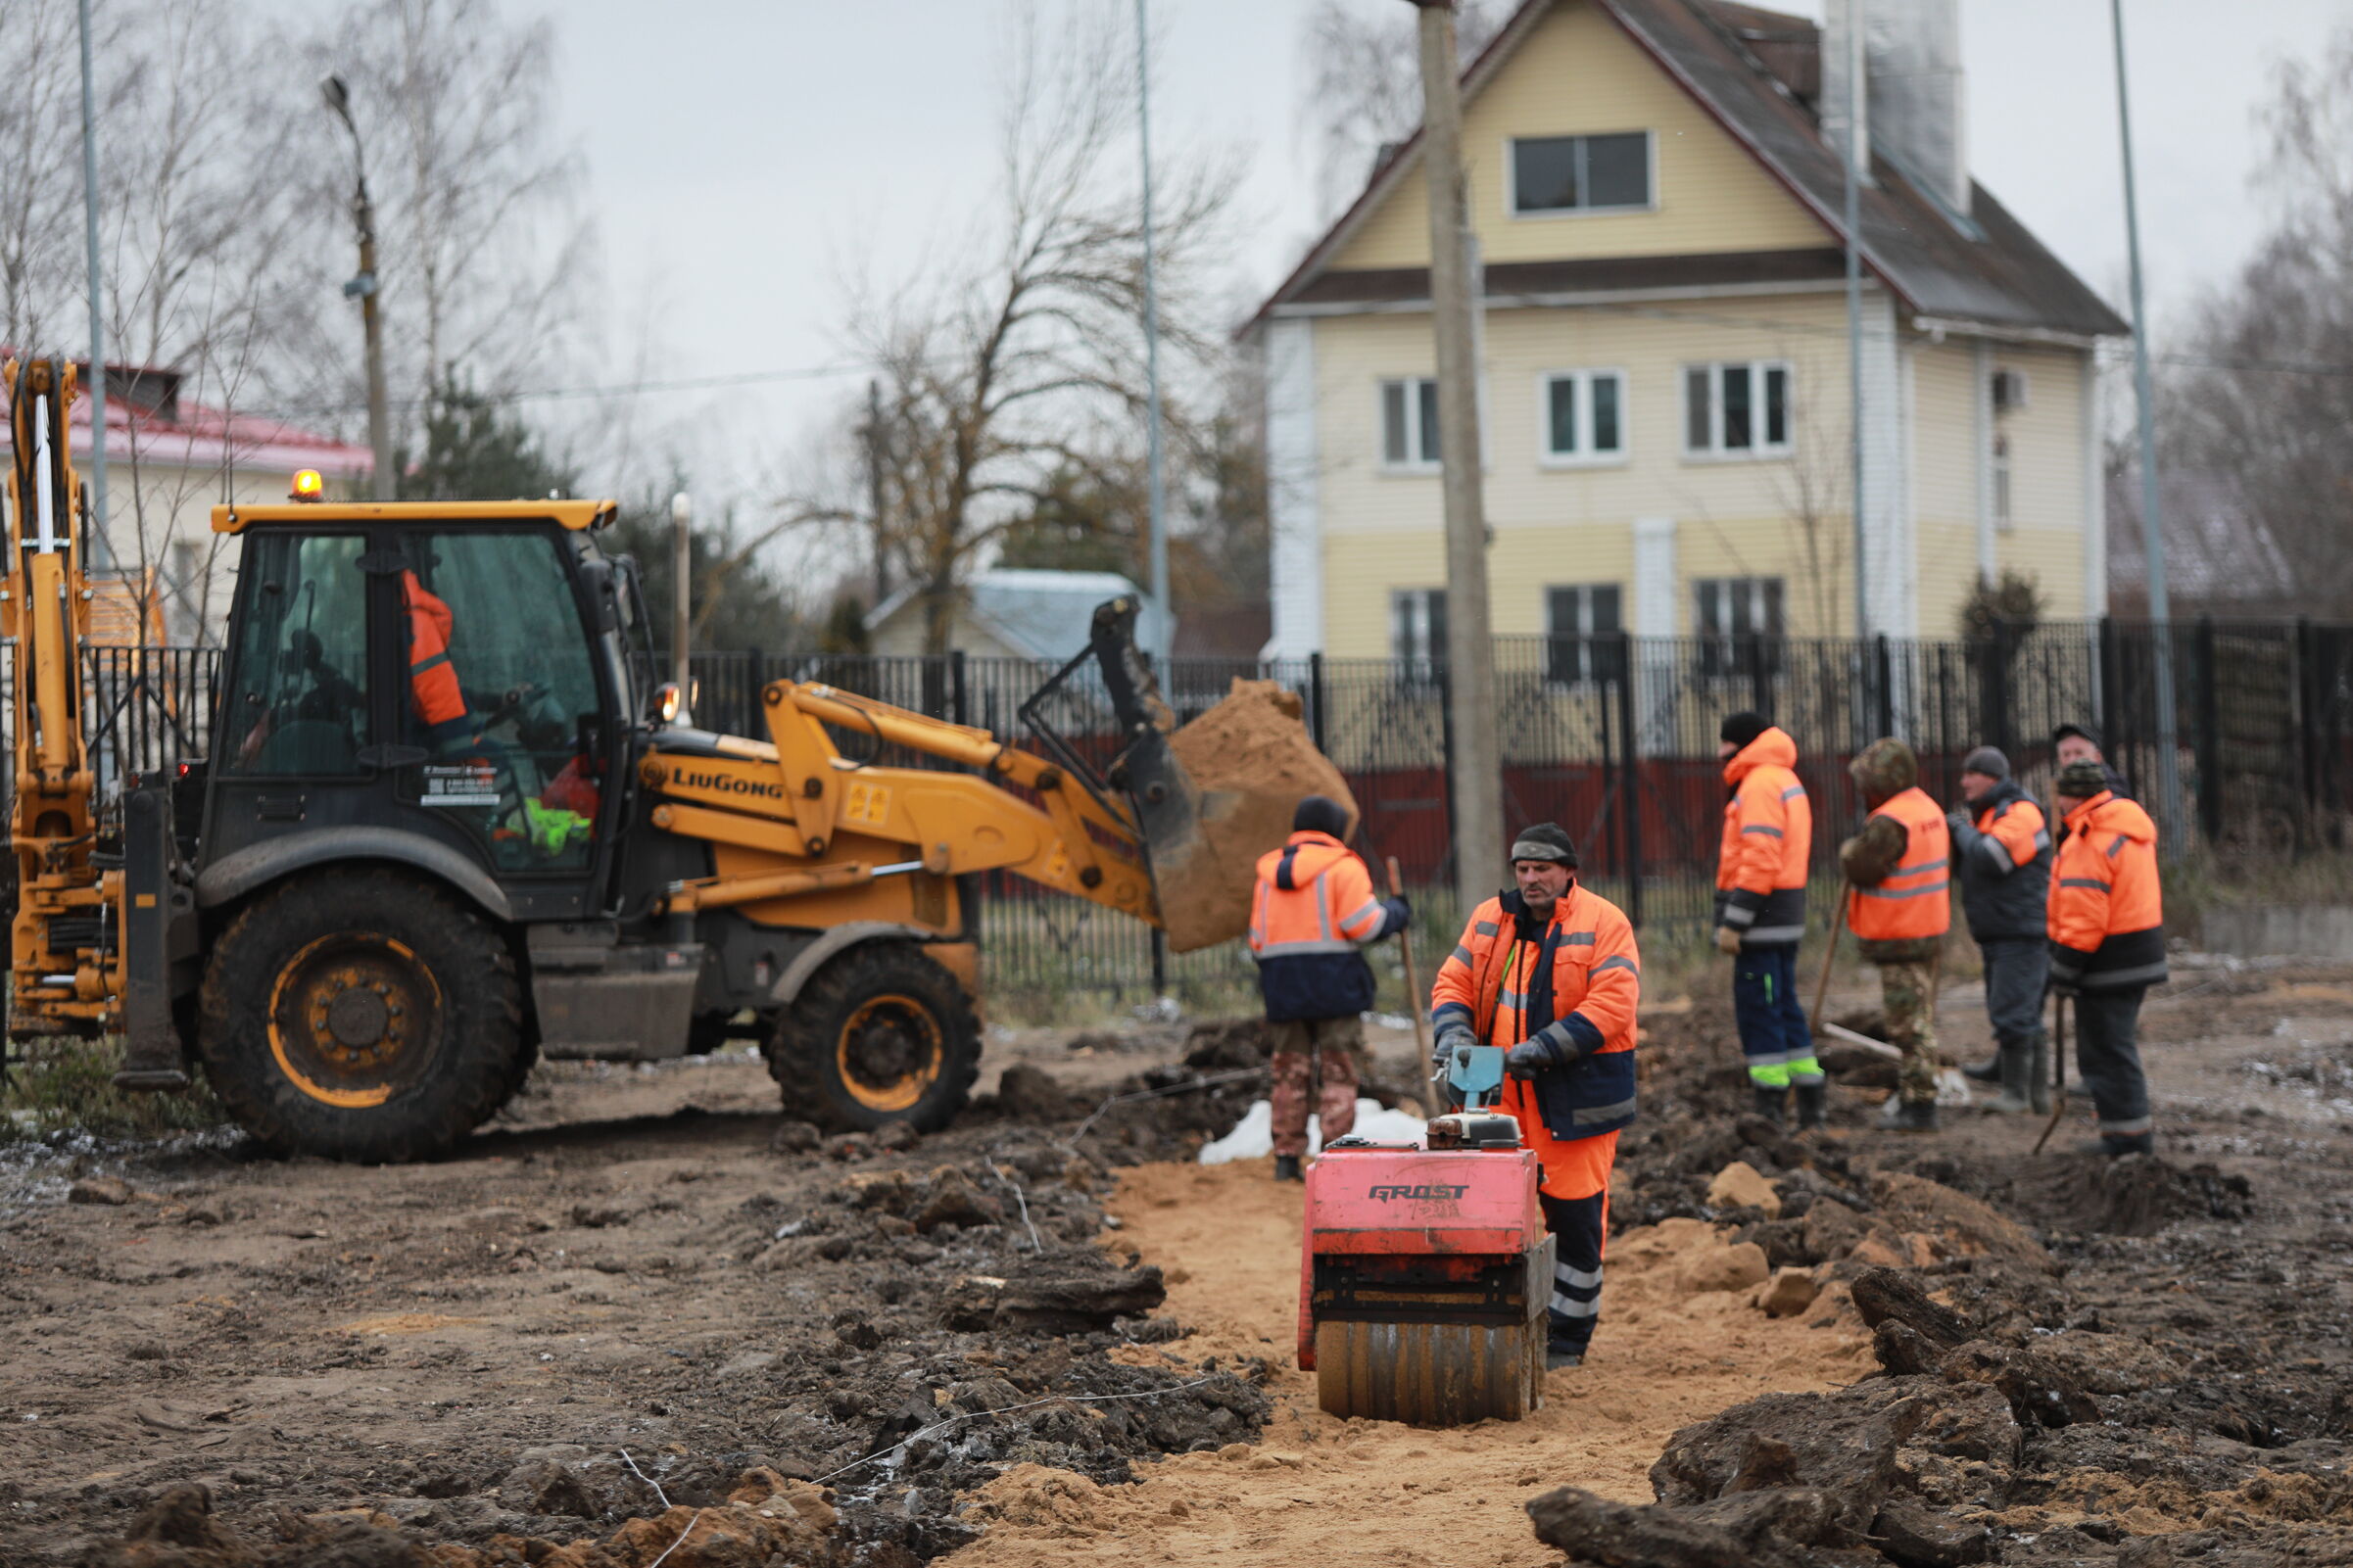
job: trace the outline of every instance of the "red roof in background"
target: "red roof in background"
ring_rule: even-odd
[[[238,468],[286,475],[311,467],[330,479],[356,479],[373,472],[371,449],[339,441],[274,418],[225,410],[179,398],[180,372],[168,369],[110,364],[108,378],[107,422],[109,462],[128,461],[134,437],[140,461],[206,470]],[[85,391],[76,398],[71,416],[75,459],[83,460],[89,452],[91,401]],[[0,385],[0,418],[9,405],[9,388]],[[5,445],[5,427],[0,425],[0,445]],[[87,361],[76,361],[86,378]]]

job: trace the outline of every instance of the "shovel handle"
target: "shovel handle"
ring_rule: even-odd
[[[1418,980],[1410,923],[1398,932],[1409,1003],[1421,1061],[1428,1062],[1431,1054],[1427,1016]],[[1392,855],[1385,858],[1390,896],[1402,896],[1401,873],[1399,859]]]
[[[2053,1033],[2052,1048],[2053,1069],[2053,1112],[2032,1152],[2040,1156],[2051,1134],[2057,1127],[2066,1111],[2065,1068],[2066,1021],[2066,995],[2060,994],[2053,997]]]
[[[1845,928],[1852,895],[1851,883],[1843,887],[1838,913],[1829,933],[1829,944],[1825,954],[1809,1024],[1811,1031],[1818,1033],[1821,1028],[1828,989],[1838,948]]]

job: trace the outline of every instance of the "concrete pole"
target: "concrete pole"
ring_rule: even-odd
[[[357,232],[359,255],[359,273],[342,287],[346,297],[357,297],[361,305],[368,398],[368,421],[372,457],[371,496],[378,502],[397,499],[397,473],[392,449],[382,347],[372,204],[365,181],[363,145],[350,110],[348,86],[339,75],[330,74],[321,81],[321,95],[327,107],[345,125],[354,147],[356,182],[352,208]]]
[[[692,501],[688,493],[680,492],[673,496],[671,506],[673,533],[673,678],[679,689],[682,709],[692,701],[691,651],[691,536]]]
[[[1159,361],[1153,188],[1149,119],[1149,39],[1146,0],[1136,0],[1138,119],[1141,165],[1143,325],[1147,355],[1148,518],[1151,592],[1158,606],[1160,622],[1152,648],[1163,683],[1170,682],[1175,619],[1169,568],[1165,499],[1163,415]]]
[[[1859,254],[1859,189],[1865,179],[1868,151],[1864,99],[1866,69],[1864,0],[1846,0],[1848,26],[1842,42],[1846,51],[1844,199],[1846,300],[1849,346],[1850,423],[1849,456],[1854,632],[1857,641],[1871,636],[1870,598],[1866,573],[1868,535],[1865,507],[1865,400],[1863,390],[1861,273]]]
[[[79,0],[79,28],[87,288],[88,297],[90,376],[82,390],[89,401],[92,429],[89,464],[93,513],[90,532],[94,559],[84,565],[86,569],[111,568],[115,563],[108,531],[108,482],[103,268],[100,242],[98,165],[90,0]]]
[[[1471,909],[1504,881],[1507,845],[1501,818],[1501,772],[1481,470],[1475,321],[1470,279],[1470,229],[1463,156],[1456,21],[1450,0],[1413,0],[1419,8],[1419,47],[1424,105],[1423,166],[1427,193],[1447,567],[1448,699],[1454,745],[1450,783],[1458,895],[1463,911]]]
[[[2158,464],[2153,426],[2153,401],[2131,127],[2121,0],[2111,0],[2124,192],[2128,233],[2148,608],[2153,642],[2161,831],[2171,853],[2179,854],[2186,847],[2178,753],[2176,701],[2164,539],[2161,526]]]

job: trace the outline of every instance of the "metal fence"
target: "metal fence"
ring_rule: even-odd
[[[1926,788],[1954,801],[1960,761],[1977,744],[1999,745],[2032,788],[2046,784],[2055,725],[2088,722],[2103,735],[2109,759],[2150,799],[2157,780],[2156,639],[2147,625],[2106,621],[2047,625],[1974,641],[1589,638],[1497,640],[1498,696],[1507,823],[1558,820],[1580,843],[1585,877],[1653,932],[1696,933],[1709,917],[1724,792],[1714,736],[1725,713],[1754,707],[1794,735],[1816,814],[1815,866],[1825,876],[1857,810],[1845,763],[1873,737],[1897,734],[1919,750]],[[2188,823],[2207,845],[2234,853],[2289,854],[2341,843],[2353,815],[2353,625],[2199,622],[2172,627],[2178,757]],[[1314,658],[1284,662],[1180,659],[1162,675],[1166,695],[1181,720],[1212,706],[1237,678],[1273,680],[1296,692],[1315,741],[1340,767],[1363,809],[1365,848],[1399,860],[1413,887],[1451,887],[1448,672],[1441,661]],[[1248,982],[1248,959],[1236,946],[1170,956],[1141,925],[1006,877],[990,879],[982,916],[993,985],[1001,991],[1124,997],[1217,992]],[[811,680],[1024,740],[1021,710],[1055,666],[1016,659],[808,655],[744,651],[696,655],[695,719],[708,729],[763,736],[761,689],[772,679]],[[108,780],[210,750],[215,654],[199,648],[94,649],[84,672],[91,732]],[[1059,689],[1045,718],[1083,753],[1101,759],[1116,745],[1115,725],[1098,688],[1078,680]]]

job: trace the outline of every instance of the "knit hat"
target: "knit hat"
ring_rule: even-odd
[[[2080,799],[2088,799],[2109,790],[2107,771],[2102,763],[2091,761],[2079,761],[2063,768],[2057,773],[2054,785],[2054,794]]]
[[[2004,780],[2010,776],[2010,765],[2004,753],[1993,746],[1981,746],[1969,752],[1962,764],[1962,772],[1979,774],[1997,780]]]
[[[1770,721],[1760,714],[1749,709],[1728,715],[1722,722],[1719,731],[1719,739],[1744,748],[1757,738],[1770,725]]]
[[[2088,741],[2096,748],[2102,748],[2101,737],[2097,731],[2087,724],[2072,722],[2059,724],[2053,731],[2051,737],[2053,744],[2070,737],[2078,737]]]
[[[1293,832],[1319,832],[1337,838],[1344,838],[1348,830],[1348,812],[1340,803],[1325,796],[1312,794],[1301,799],[1294,811],[1292,826]]]
[[[1511,858],[1514,863],[1525,860],[1549,861],[1574,870],[1579,864],[1578,853],[1568,833],[1555,823],[1543,823],[1522,830],[1516,834],[1511,849]]]

